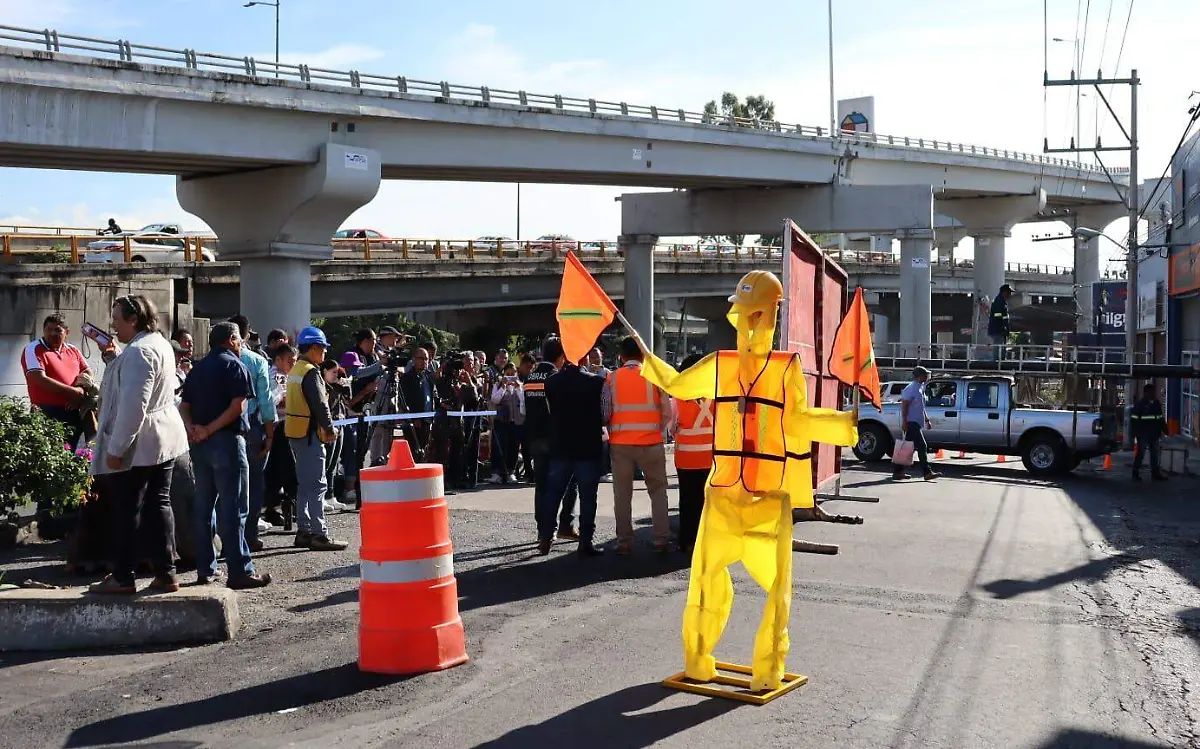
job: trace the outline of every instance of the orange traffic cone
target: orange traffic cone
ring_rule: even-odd
[[[1006,456],[1002,454],[1001,454],[997,456],[997,462],[1000,463],[1005,463],[1006,461]]]
[[[1103,470],[1112,470],[1112,458],[1111,454],[1105,454],[1103,462]]]
[[[939,448],[936,453],[935,457],[937,458],[935,459],[944,459],[945,455],[945,453],[944,449]]]

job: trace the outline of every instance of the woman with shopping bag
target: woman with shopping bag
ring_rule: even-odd
[[[893,449],[893,480],[904,480],[910,478],[904,469],[914,463],[914,451],[927,481],[940,477],[932,469],[928,461],[928,448],[922,429],[928,429],[932,426],[925,409],[925,384],[930,376],[929,370],[922,366],[916,366],[913,371],[913,379],[901,393],[901,430],[903,438],[897,441]]]

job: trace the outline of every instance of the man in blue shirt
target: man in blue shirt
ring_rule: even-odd
[[[903,439],[912,442],[926,481],[935,479],[940,476],[932,470],[928,461],[928,448],[922,430],[932,427],[925,410],[925,384],[930,376],[929,370],[921,366],[916,366],[913,372],[913,379],[901,394],[901,428]],[[893,479],[900,480],[909,478],[903,465],[895,464],[894,468]]]
[[[240,358],[241,339],[234,323],[222,322],[213,326],[209,337],[210,353],[195,364],[182,389],[180,411],[188,431],[196,484],[193,518],[196,546],[198,584],[207,584],[217,576],[217,558],[211,530],[214,509],[218,518],[217,526],[229,570],[228,587],[235,589],[257,588],[270,584],[270,574],[256,575],[245,537],[245,525],[249,509],[249,469],[245,435],[250,431],[246,403],[256,395],[250,374]]]
[[[264,357],[246,345],[242,345],[239,358],[248,370],[254,390],[254,396],[247,404],[247,416],[249,428],[246,437],[246,446],[249,469],[248,493],[249,509],[245,525],[245,536],[250,552],[258,552],[264,548],[260,536],[259,520],[264,506],[264,475],[266,459],[272,446],[276,416],[275,404],[271,395],[271,386],[269,374],[270,365]],[[229,318],[229,322],[237,326],[239,335],[243,342],[249,340],[250,331],[248,319],[242,314]]]

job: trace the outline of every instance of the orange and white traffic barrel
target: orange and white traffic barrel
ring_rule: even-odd
[[[444,495],[443,470],[440,464],[414,464],[408,442],[400,438],[394,442],[387,465],[360,471],[361,510],[359,664],[361,671],[386,674],[415,674],[449,668],[467,661],[464,630],[459,611],[447,502]]]

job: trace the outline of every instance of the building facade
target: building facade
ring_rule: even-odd
[[[1172,179],[1170,225],[1166,230],[1165,253],[1168,266],[1168,301],[1167,305],[1168,357],[1171,362],[1200,366],[1200,132],[1181,147],[1171,163]],[[1185,434],[1200,439],[1200,382],[1193,379],[1173,384],[1168,391],[1168,421],[1174,420]]]

